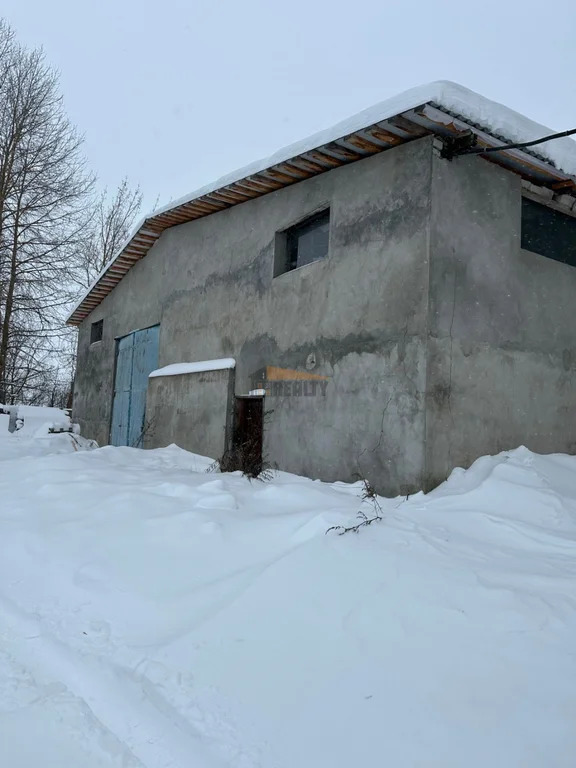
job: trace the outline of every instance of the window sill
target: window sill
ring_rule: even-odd
[[[290,275],[313,266],[323,263],[327,261],[329,257],[318,259],[307,264],[299,266],[281,273],[273,277],[273,280],[283,277],[287,275]]]

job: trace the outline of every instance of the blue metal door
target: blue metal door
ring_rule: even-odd
[[[159,325],[135,332],[118,340],[115,384],[110,441],[112,445],[123,446],[141,447],[145,426],[145,411],[148,376],[158,366]]]
[[[129,445],[128,440],[128,434],[130,411],[130,400],[132,373],[133,351],[134,333],[120,339],[117,343],[116,371],[110,441],[112,445],[123,446]]]

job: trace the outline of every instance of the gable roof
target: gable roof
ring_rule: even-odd
[[[136,262],[143,258],[163,232],[168,228],[206,216],[330,170],[427,135],[447,137],[472,129],[481,147],[493,147],[529,141],[551,134],[551,130],[498,103],[489,100],[455,83],[440,81],[412,89],[361,112],[329,129],[282,149],[270,157],[253,163],[151,213],[138,223],[132,234],[106,266],[75,307],[66,323],[78,326],[113,289]],[[569,138],[562,138],[530,148],[509,150],[483,155],[485,159],[511,170],[534,184],[576,196],[576,142]]]

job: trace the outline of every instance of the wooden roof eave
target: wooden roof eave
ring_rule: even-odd
[[[505,142],[443,109],[433,104],[427,103],[390,118],[383,120],[289,159],[237,180],[147,218],[75,308],[66,323],[78,326],[118,284],[135,263],[145,256],[165,230],[232,207],[301,181],[427,135],[452,135],[473,129],[480,146],[490,147],[507,146]],[[564,193],[569,192],[576,195],[576,178],[562,172],[533,152],[517,149],[503,149],[502,152],[485,154],[484,158],[518,174],[525,179]]]

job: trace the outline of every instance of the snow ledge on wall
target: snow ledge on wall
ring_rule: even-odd
[[[180,363],[172,364],[153,371],[149,374],[149,378],[165,376],[169,376],[180,375],[235,368],[236,362],[234,358],[224,358],[204,361]]]

